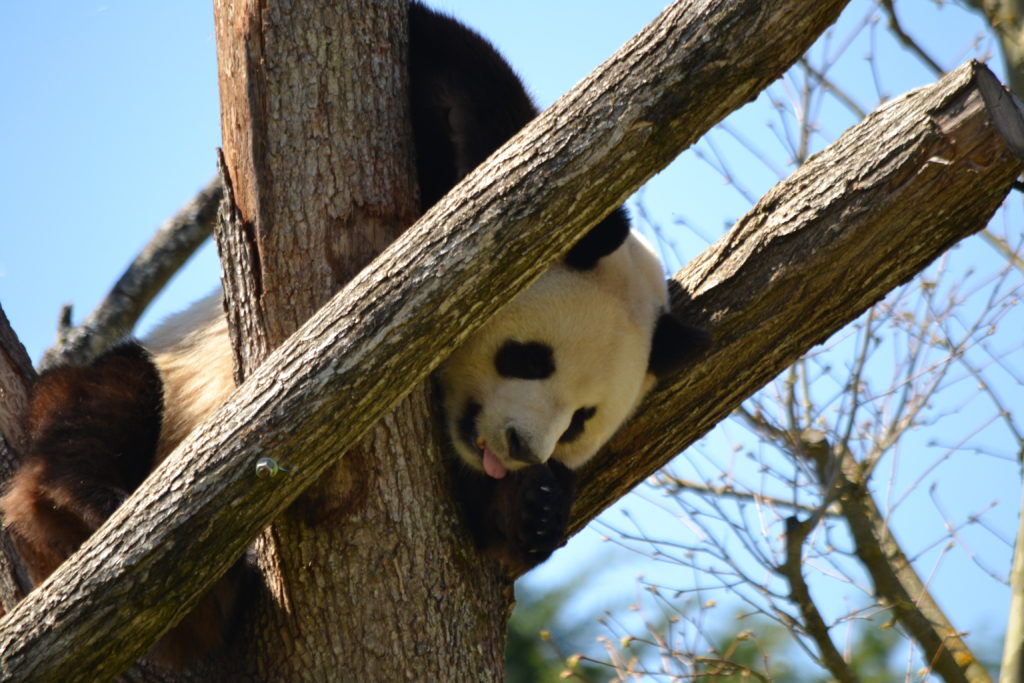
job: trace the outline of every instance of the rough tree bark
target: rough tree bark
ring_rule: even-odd
[[[35,382],[36,374],[26,351],[14,332],[2,308],[0,308],[0,435],[10,448],[16,451],[23,450],[25,435],[21,417],[27,405],[30,386]],[[12,471],[10,461],[0,461],[0,476],[5,481]]]
[[[24,447],[25,436],[22,417],[26,407],[30,389],[36,378],[36,374],[26,351],[13,330],[2,308],[0,308],[0,485],[5,484],[20,461],[20,454]],[[6,531],[0,528],[0,614],[7,613],[31,588],[31,583]]]
[[[223,0],[215,3],[224,137],[224,174],[231,178],[228,207],[217,233],[225,277],[226,304],[236,353],[236,381],[242,379],[415,220],[419,213],[407,102],[406,3],[371,0],[293,4],[288,15],[244,1]],[[459,543],[451,528],[426,521],[450,515],[447,491],[424,393],[420,387],[283,513],[257,543],[257,554],[270,594],[250,615],[246,636],[226,668],[254,680],[316,680],[349,670],[365,681],[393,678],[395,661],[414,659],[421,678],[444,680],[451,670],[480,665],[475,650],[461,664],[456,651],[446,663],[392,643],[404,633],[439,634],[477,631],[477,614],[468,610],[436,612],[373,609],[396,591],[392,581],[398,576],[404,602],[427,605],[443,584],[454,604],[466,604],[476,595],[501,595],[493,589],[494,577],[467,571],[467,563],[421,571],[447,554],[433,550]],[[502,650],[493,647],[488,668],[500,667]],[[358,623],[359,639],[338,637]],[[488,607],[500,614],[508,602],[501,599]],[[500,641],[499,625],[484,642]],[[309,49],[309,36],[317,36],[318,49]],[[267,652],[303,655],[260,657]]]
[[[67,364],[80,365],[88,363],[114,343],[130,333],[148,305],[187,260],[211,234],[222,192],[219,178],[214,178],[169,220],[162,225],[117,281],[102,302],[77,326],[73,326],[71,306],[65,306],[61,313],[55,345],[46,351],[40,363],[41,370]]]
[[[762,2],[737,3],[705,17],[706,5],[670,8],[649,32],[674,64],[663,73],[643,69],[655,53],[641,42],[630,43],[603,73],[627,76],[618,82],[595,75],[536,122],[404,236],[265,360],[221,410],[191,437],[77,554],[8,617],[0,631],[0,675],[70,680],[113,675],[144,650],[259,532],[460,340],[663,162],[773,78],[834,15],[820,14],[789,30],[788,53],[754,63],[740,55],[712,54],[717,44],[763,46],[780,41],[750,39],[778,34],[776,10],[791,23],[809,15],[803,3],[780,3],[768,10]],[[719,341],[709,362],[689,368],[647,404],[662,411],[645,424],[686,423],[667,439],[644,438],[635,426],[614,443],[607,460],[611,477],[637,481],[651,464],[670,458],[685,431],[696,437],[772,374],[764,369],[820,340],[884,293],[885,282],[904,280],[959,237],[981,227],[1021,166],[993,127],[980,126],[958,132],[889,139],[913,149],[906,164],[894,163],[903,155],[885,156],[873,175],[861,177],[858,155],[840,156],[852,173],[822,187],[809,174],[785,196],[776,193],[732,235],[679,277],[689,290],[677,302],[683,311],[706,321]],[[374,600],[378,610],[410,610],[397,554],[378,555],[374,572],[388,577],[388,595],[373,581],[334,618],[335,642],[353,641],[400,678],[419,655],[443,662],[454,648],[477,657],[476,668],[447,669],[456,680],[496,676],[492,644],[481,642],[478,631],[392,632],[390,642],[363,636],[366,608]],[[504,580],[468,548],[449,497],[435,519],[421,510],[397,509],[385,528],[424,523],[444,544],[410,550],[417,571],[440,571],[424,554],[433,551],[491,582],[490,594],[474,596],[471,604],[455,604],[440,575],[425,609],[433,623],[509,599],[499,593]],[[743,296],[782,285],[820,306],[805,318],[787,315],[791,300]],[[607,480],[591,475],[577,513],[577,523],[612,499],[598,500]],[[256,457],[269,454],[294,469],[285,476],[259,481],[251,471]],[[912,184],[915,213],[884,210],[896,189]],[[859,258],[839,282],[823,276],[836,263],[838,248]],[[950,209],[940,199],[953,189],[987,198]],[[883,138],[901,122],[877,116],[873,135]],[[643,446],[638,459],[612,457],[631,440]],[[367,475],[394,478],[393,487],[411,486],[399,468]],[[889,240],[911,240],[914,245],[894,254],[878,247]],[[985,88],[972,65],[962,91]],[[505,614],[477,612],[490,632]],[[350,500],[360,503],[365,492],[353,481]],[[269,651],[262,656],[285,658],[306,653]],[[809,222],[819,239],[800,240]],[[937,173],[936,165],[971,171]],[[751,362],[746,345],[764,354]],[[793,241],[808,251],[782,249]]]

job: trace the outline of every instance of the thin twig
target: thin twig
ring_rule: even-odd
[[[810,513],[816,512],[819,507],[795,503],[791,501],[754,492],[742,491],[731,486],[713,486],[679,478],[662,471],[656,475],[658,482],[673,487],[668,492],[673,495],[683,490],[693,491],[699,493],[740,500],[759,504],[764,503],[774,506]],[[830,505],[824,513],[829,516],[840,516],[840,509],[835,505]]]
[[[863,119],[868,113],[854,101],[848,94],[835,84],[821,71],[812,66],[806,57],[800,60],[800,64],[826,91],[830,93],[845,106],[859,119]]]
[[[1024,274],[1024,258],[1012,249],[1006,241],[996,236],[988,229],[979,232],[980,236],[1012,265]],[[1015,184],[1015,188],[1024,192],[1024,184],[1019,187]]]
[[[919,46],[903,29],[897,17],[894,6],[893,0],[880,0],[880,4],[886,11],[888,15],[890,29],[899,41],[901,43],[913,52],[938,76],[942,75],[947,72]]]

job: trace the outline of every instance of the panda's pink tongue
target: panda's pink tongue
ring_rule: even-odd
[[[488,448],[485,445],[483,449],[482,463],[486,474],[491,477],[496,479],[500,479],[506,476],[508,472],[507,468],[501,464],[496,455]]]

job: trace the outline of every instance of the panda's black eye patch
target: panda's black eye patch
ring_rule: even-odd
[[[477,423],[477,419],[482,409],[481,404],[471,400],[466,405],[462,413],[457,422],[458,436],[467,444],[476,449],[476,441],[478,434]]]
[[[498,373],[503,377],[534,380],[550,377],[555,371],[555,367],[552,348],[543,342],[519,342],[510,340],[505,342],[497,352],[495,358],[495,366]]]
[[[570,425],[559,439],[559,443],[566,443],[571,442],[578,438],[584,431],[586,421],[593,417],[597,411],[597,407],[585,407],[576,410],[573,414],[571,420]]]

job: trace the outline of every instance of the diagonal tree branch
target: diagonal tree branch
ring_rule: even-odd
[[[880,3],[887,13],[889,18],[889,27],[892,32],[900,43],[916,54],[921,61],[932,70],[935,76],[941,76],[945,71],[904,29],[896,14],[894,4],[894,0],[880,0]]]
[[[664,463],[665,454],[679,452],[807,349],[855,318],[889,290],[904,282],[959,239],[983,228],[1021,170],[1020,111],[986,68],[971,62],[930,87],[914,91],[880,108],[770,192],[734,229],[676,276],[680,312],[708,322],[717,340],[701,367],[652,395],[648,406],[592,467],[574,513],[578,529],[620,494],[648,476]],[[895,613],[921,645],[930,664],[948,680],[985,680],[982,670],[905,561],[895,571],[883,560],[872,573],[878,594],[894,605]],[[865,554],[873,548],[898,561],[897,548],[877,522],[883,518],[872,511],[870,497],[850,494],[843,509]],[[980,186],[975,182],[992,173]]]
[[[971,61],[936,83],[886,103],[774,188],[722,238],[674,276],[674,305],[681,316],[708,324],[715,342],[698,368],[653,391],[633,422],[618,435],[587,471],[589,479],[576,505],[574,528],[580,528],[605,506],[660,467],[666,453],[679,453],[732,411],[746,397],[771,380],[809,348],[827,338],[899,284],[904,283],[957,241],[982,229],[1011,186],[1024,150],[1013,127],[1022,126],[1021,114],[987,67]],[[723,363],[730,369],[729,381],[722,382]],[[680,421],[679,416],[701,416]]]
[[[984,666],[976,659],[931,595],[890,531],[885,515],[880,511],[862,479],[860,466],[847,451],[841,457],[842,472],[839,483],[842,492],[839,501],[855,542],[856,553],[871,576],[878,597],[892,609],[893,615],[922,648],[927,665],[949,682],[981,682],[991,680]]]
[[[112,344],[128,334],[151,301],[212,232],[218,207],[223,194],[220,178],[214,178],[169,220],[163,224],[118,280],[102,302],[77,326],[71,325],[71,307],[65,307],[61,314],[56,345],[45,352],[40,364],[42,370],[64,364],[78,365],[87,363]]]
[[[841,446],[831,447],[823,432],[807,429],[801,437],[802,448],[818,465],[817,472],[826,475],[825,463],[831,460],[833,451],[838,450],[838,467],[832,480],[820,482],[838,500],[854,541],[856,554],[871,577],[878,599],[891,609],[894,617],[918,644],[924,653],[927,667],[937,672],[947,681],[983,683],[991,680],[984,666],[979,663],[934,599],[889,529],[887,517],[877,506],[867,486],[869,475],[864,463],[859,463],[850,452]]]
[[[802,575],[802,548],[807,536],[813,528],[812,524],[799,522],[795,516],[786,519],[786,561],[777,571],[787,579],[790,586],[790,600],[796,604],[800,611],[803,622],[802,626],[819,647],[822,662],[837,679],[845,683],[858,683],[859,679],[831,640],[828,627],[816,606],[810,594],[810,589]]]

